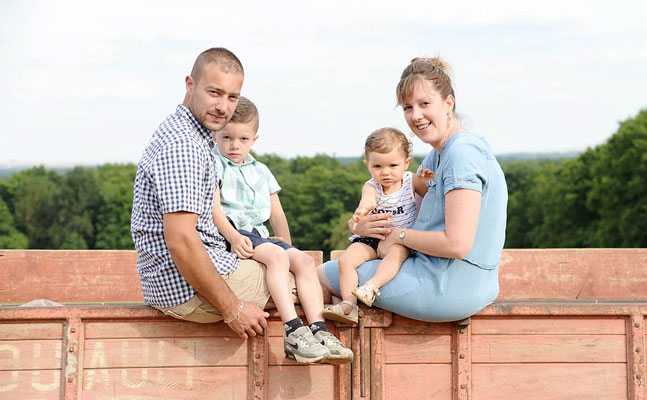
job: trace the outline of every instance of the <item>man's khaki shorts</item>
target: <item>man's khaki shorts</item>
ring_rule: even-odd
[[[250,259],[246,260],[241,260],[239,267],[233,272],[227,275],[220,275],[238,298],[252,303],[262,309],[276,308],[275,307],[270,297],[270,293],[266,281],[266,267],[262,264]],[[197,294],[186,302],[173,307],[155,307],[167,315],[184,320],[201,323],[211,323],[223,320],[222,314],[200,294]],[[292,290],[293,298],[294,303],[298,303],[294,275],[290,272],[290,286]]]

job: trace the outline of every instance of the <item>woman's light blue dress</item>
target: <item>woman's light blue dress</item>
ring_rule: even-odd
[[[493,302],[498,294],[498,268],[505,238],[507,191],[504,175],[490,147],[482,136],[465,131],[458,131],[449,138],[442,148],[440,155],[433,149],[420,166],[435,171],[435,180],[428,184],[429,189],[422,202],[417,219],[411,230],[443,231],[445,227],[445,194],[454,189],[469,189],[481,192],[481,206],[477,230],[473,246],[467,256],[462,260],[431,256],[415,251],[403,264],[395,278],[380,289],[382,294],[377,297],[374,306],[417,320],[441,322],[467,318]],[[374,275],[380,260],[373,260],[363,264],[357,269],[360,285]],[[324,265],[326,277],[336,290],[340,292],[338,265],[336,261],[329,261]]]

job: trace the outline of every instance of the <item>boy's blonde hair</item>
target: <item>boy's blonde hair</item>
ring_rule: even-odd
[[[238,104],[229,122],[234,123],[247,123],[254,122],[254,132],[257,132],[259,127],[259,113],[257,108],[252,101],[247,98],[243,96],[239,96]]]
[[[365,159],[368,160],[369,153],[375,152],[385,154],[383,153],[388,153],[397,148],[402,151],[406,158],[410,157],[411,147],[412,147],[411,143],[401,131],[395,128],[386,127],[375,130],[367,138],[365,144]]]

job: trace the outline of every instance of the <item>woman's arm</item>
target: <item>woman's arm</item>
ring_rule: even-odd
[[[283,209],[282,208],[278,195],[276,192],[270,195],[271,207],[271,212],[269,220],[274,232],[275,236],[285,243],[291,244],[291,238],[288,223]]]
[[[399,242],[398,234],[404,229],[406,229],[405,237],[403,241],[404,245],[409,248],[431,256],[461,259],[465,258],[473,246],[479,219],[481,196],[479,191],[467,189],[453,189],[445,195],[445,231],[422,231],[405,228],[397,228],[383,241],[378,246],[378,256],[385,255],[391,245]]]

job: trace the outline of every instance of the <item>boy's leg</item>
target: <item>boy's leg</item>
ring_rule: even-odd
[[[284,249],[272,243],[262,243],[255,247],[254,252],[253,259],[266,265],[267,270],[266,277],[266,282],[274,303],[284,323],[297,317],[293,301],[289,275],[290,265],[290,260]]]
[[[376,252],[367,244],[357,242],[351,244],[338,260],[340,285],[342,300],[350,302],[353,304],[357,304],[357,298],[350,293],[358,287],[358,276],[356,270],[358,266],[367,261],[378,258]],[[346,315],[351,312],[351,307],[346,304],[341,304],[340,306]]]
[[[409,249],[399,244],[393,244],[390,248],[385,256],[378,266],[374,276],[369,279],[369,280],[375,287],[380,288],[393,279],[397,273],[398,273],[403,262],[409,257],[410,253]]]
[[[310,323],[317,321],[323,321],[322,313],[323,309],[323,295],[321,291],[314,260],[307,254],[295,248],[290,248],[284,251],[289,259],[289,270],[294,274],[297,286],[297,291],[300,303],[306,315],[307,321]]]
[[[321,362],[337,364],[353,362],[353,352],[344,346],[332,333],[328,332],[322,313],[323,311],[323,296],[314,261],[309,255],[295,248],[290,248],[286,250],[290,260],[290,269],[293,273],[297,282],[297,290],[300,302],[306,315],[310,328],[316,339],[330,351],[330,356]]]

